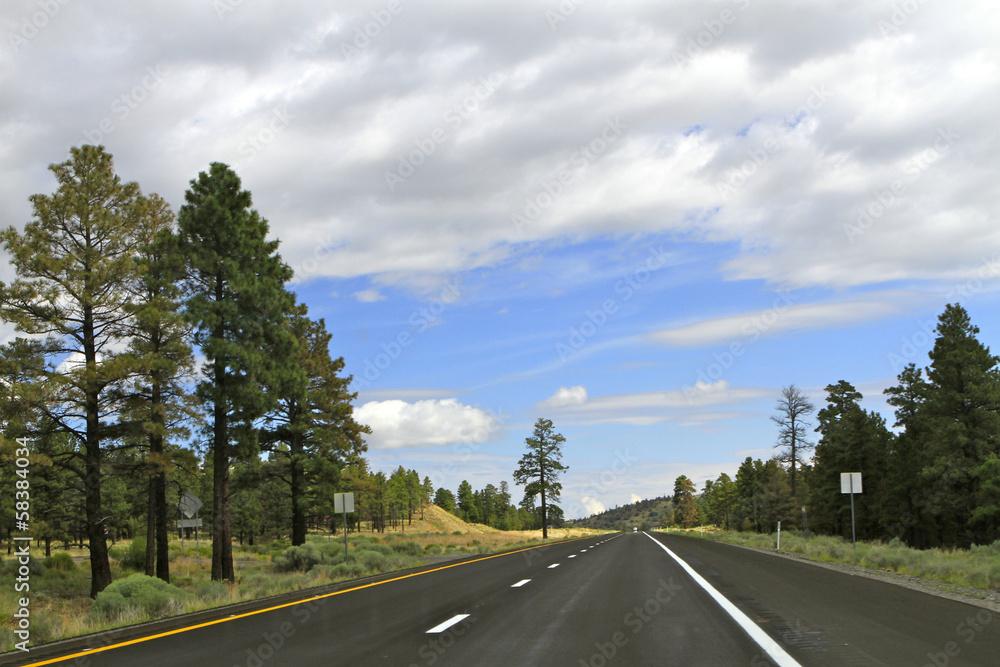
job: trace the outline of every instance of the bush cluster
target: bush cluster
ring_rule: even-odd
[[[125,578],[115,581],[97,595],[91,607],[91,614],[103,620],[114,622],[126,615],[143,615],[154,618],[179,612],[187,595],[180,589],[160,579],[140,574],[133,574]]]

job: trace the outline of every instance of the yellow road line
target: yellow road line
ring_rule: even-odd
[[[28,664],[22,667],[39,667],[90,655],[109,650],[152,640],[247,617],[314,601],[393,582],[465,565],[545,547],[586,539],[587,536],[555,543],[539,545],[493,555],[422,571],[329,593],[228,617],[122,642],[102,647],[97,647],[61,657]]]

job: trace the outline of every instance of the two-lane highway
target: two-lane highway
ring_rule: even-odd
[[[662,534],[626,533],[579,540],[482,558],[368,582],[302,602],[186,627],[172,627],[120,646],[90,639],[95,650],[81,653],[79,647],[66,646],[61,657],[33,656],[7,664],[115,666],[136,665],[288,666],[335,665],[558,665],[602,667],[606,665],[916,665],[1000,665],[1000,621],[989,611],[902,588],[722,544]]]

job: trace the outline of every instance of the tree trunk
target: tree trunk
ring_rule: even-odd
[[[100,463],[99,446],[97,438],[88,433],[87,449],[85,491],[86,529],[90,553],[91,573],[91,597],[95,597],[101,591],[112,583],[112,578],[109,561],[101,507],[100,478]]]
[[[167,513],[166,488],[166,477],[162,469],[153,480],[154,490],[154,499],[156,511],[155,535],[156,547],[156,576],[164,581],[169,582],[169,535]]]
[[[541,514],[542,522],[543,540],[547,538],[547,513],[546,504],[545,481],[544,458],[540,453],[539,458],[540,484],[541,488]]]
[[[215,377],[217,385],[214,409],[213,444],[213,542],[211,579],[217,581],[228,580],[235,581],[232,552],[231,528],[229,510],[229,467],[228,418],[226,401],[225,364],[217,359],[215,363]]]
[[[112,579],[103,522],[101,499],[100,443],[96,432],[98,425],[97,395],[88,395],[86,399],[87,415],[86,453],[85,468],[85,507],[91,567],[91,597],[95,597],[101,591],[112,583]]]
[[[145,567],[144,572],[147,576],[154,577],[155,567],[156,546],[153,537],[155,532],[156,520],[156,507],[154,495],[154,479],[151,474],[148,479],[147,490],[147,523],[146,536]]]
[[[289,440],[290,468],[292,503],[292,546],[298,546],[305,543],[307,530],[304,504],[305,476],[303,465],[304,448],[301,434],[295,433]]]

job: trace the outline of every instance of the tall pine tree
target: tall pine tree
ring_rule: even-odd
[[[12,226],[0,232],[0,237],[18,274],[12,285],[0,285],[0,314],[24,333],[49,337],[44,353],[58,365],[43,370],[47,396],[39,407],[46,412],[46,420],[72,436],[78,449],[61,463],[81,478],[85,499],[85,530],[89,544],[92,597],[111,583],[101,496],[104,448],[122,434],[115,418],[120,408],[123,385],[133,372],[130,359],[118,353],[131,317],[128,306],[134,301],[133,284],[137,276],[137,256],[144,219],[150,209],[136,182],[123,183],[113,170],[112,157],[101,146],[72,147],[70,160],[49,166],[60,185],[54,195],[34,195],[30,198],[34,213],[21,234]]]
[[[239,177],[225,164],[213,162],[208,173],[202,172],[191,182],[178,217],[181,250],[186,259],[187,311],[195,328],[194,340],[206,358],[204,372],[206,379],[197,386],[197,395],[208,411],[213,469],[213,533],[212,580],[234,580],[229,502],[229,468],[234,456],[248,458],[258,456],[257,421],[273,406],[274,398],[269,389],[280,385],[282,372],[295,372],[280,362],[290,357],[289,346],[295,345],[285,321],[294,306],[294,296],[284,288],[293,273],[277,253],[278,241],[267,241],[268,223],[251,206],[251,193],[242,189]]]
[[[992,455],[1000,455],[1000,362],[976,337],[980,330],[971,323],[968,313],[959,304],[949,304],[940,317],[936,330],[938,335],[930,355],[931,363],[927,370],[928,390],[925,410],[928,421],[927,446],[929,462],[923,473],[923,480],[931,490],[933,509],[943,543],[948,546],[967,546],[995,534],[995,524],[982,523],[977,527],[972,522],[983,479],[976,473]]]
[[[314,482],[323,477],[326,487],[336,484],[344,467],[359,460],[366,448],[362,435],[371,432],[370,428],[354,421],[351,401],[358,395],[349,391],[351,376],[339,377],[345,365],[343,358],[331,359],[329,348],[331,338],[322,319],[315,321],[308,318],[306,305],[300,304],[286,323],[297,344],[287,362],[289,366],[302,372],[285,373],[276,391],[277,401],[273,410],[267,414],[261,433],[261,447],[270,453],[276,465],[272,468],[287,485],[291,503],[292,527],[292,545],[305,544],[308,512],[318,500],[312,487]]]

